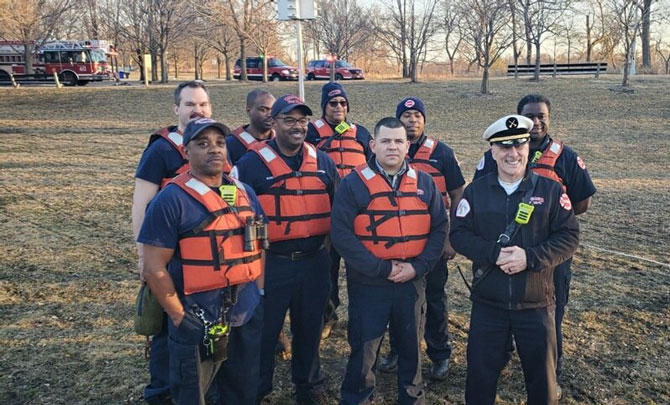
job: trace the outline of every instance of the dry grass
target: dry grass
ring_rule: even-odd
[[[0,131],[4,145],[0,154],[0,231],[5,249],[0,266],[0,404],[139,403],[149,374],[142,353],[143,339],[132,333],[131,317],[136,289],[135,254],[130,229],[130,210],[134,170],[151,130],[174,122],[170,104],[172,86],[144,87],[60,89],[42,88],[0,89]],[[620,77],[564,78],[536,82],[496,79],[491,82],[492,95],[478,96],[478,80],[459,80],[414,84],[396,81],[347,83],[353,118],[370,128],[380,117],[393,114],[397,101],[409,94],[423,97],[428,109],[428,131],[449,143],[456,151],[466,178],[470,178],[486,145],[481,139],[481,132],[499,116],[514,111],[517,99],[528,91],[544,92],[553,102],[552,131],[583,155],[598,188],[591,210],[580,218],[583,244],[639,255],[668,264],[669,222],[667,203],[670,192],[668,156],[670,133],[670,80],[666,77],[635,77],[633,94],[615,91]],[[576,255],[571,301],[565,323],[566,349],[564,404],[658,404],[670,402],[670,323],[670,268],[584,247]],[[428,384],[428,404],[462,403],[465,377],[465,346],[470,308],[465,288],[453,265],[448,290],[454,347],[452,372],[448,381]],[[212,88],[215,117],[232,127],[244,122],[243,96],[256,85],[216,83]],[[322,347],[324,371],[330,376],[327,390],[336,399],[348,351],[345,329],[340,325]],[[525,399],[519,362],[515,360],[499,380],[499,404],[514,404]],[[288,363],[279,363],[274,403],[292,403]],[[378,404],[391,404],[395,397],[395,376],[380,375]],[[318,107],[320,83],[307,83],[307,103]],[[283,83],[267,86],[275,95],[295,91],[295,84]],[[342,319],[346,319],[346,308],[340,308]],[[467,266],[461,257],[455,262]]]

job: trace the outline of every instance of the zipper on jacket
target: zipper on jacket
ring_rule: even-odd
[[[507,275],[508,279],[508,295],[509,293],[508,302],[508,309],[512,311],[512,277],[511,275]],[[505,224],[509,223],[509,217],[508,219],[510,197],[511,196],[507,195],[506,199]]]

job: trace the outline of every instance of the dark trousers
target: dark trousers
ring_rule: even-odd
[[[372,286],[353,283],[348,284],[349,307],[348,338],[351,350],[341,390],[341,405],[360,404],[369,404],[375,388],[375,367],[379,350],[386,328],[390,324],[389,332],[396,342],[399,357],[398,370],[398,404],[425,404],[425,399],[420,364],[420,348],[419,343],[422,332],[426,306],[425,301],[425,278],[404,283],[385,286]]]
[[[447,299],[445,288],[448,279],[447,264],[447,260],[440,258],[432,270],[426,276],[426,287],[425,294],[427,306],[424,338],[427,345],[427,354],[432,362],[436,362],[450,358],[452,350],[449,337],[448,326],[448,314]],[[391,335],[390,340],[391,354],[397,353],[395,341]]]
[[[169,393],[170,389],[169,372],[168,330],[167,314],[164,314],[163,328],[159,334],[152,336],[151,341],[151,348],[149,361],[150,383],[144,388],[144,396],[145,400],[150,401]]]
[[[557,351],[556,374],[559,381],[562,373],[563,347],[562,343],[563,339],[562,332],[562,323],[565,311],[565,308],[569,299],[569,294],[570,284],[572,276],[571,267],[572,257],[558,266],[554,271],[554,282],[556,302],[555,324],[556,332]]]
[[[205,395],[215,376],[222,362],[214,362],[211,358],[207,358],[205,349],[203,345],[204,327],[202,321],[187,309],[183,320],[177,328],[170,319],[169,323],[169,339],[168,343],[169,355],[169,369],[170,389],[173,400],[177,405],[205,404]]]
[[[330,295],[324,316],[324,323],[338,319],[336,311],[340,304],[339,293],[339,287],[338,283],[341,257],[332,245],[330,251],[331,264],[330,267],[330,274],[331,286]]]
[[[227,359],[223,362],[207,395],[207,401],[219,405],[256,405],[256,390],[259,382],[260,364],[260,349],[264,309],[261,301],[256,308],[252,317],[248,322],[241,326],[231,328],[228,344]]]
[[[330,290],[329,255],[325,249],[321,249],[316,255],[295,261],[277,256],[268,251],[266,259],[265,284],[264,317],[261,345],[260,381],[257,399],[261,400],[272,391],[272,383],[275,364],[275,349],[279,333],[282,328],[287,310],[289,310],[292,336],[292,358],[291,362],[292,380],[299,392],[319,391],[326,379],[320,369],[319,345],[324,313]]]
[[[556,353],[556,335],[555,331],[554,306],[522,310],[506,310],[473,301],[470,322],[470,330],[468,335],[466,391],[465,396],[466,404],[475,405],[494,405],[498,378],[507,361],[507,343],[511,335],[513,335],[521,361],[527,393],[527,405],[557,404],[557,389],[555,369]]]

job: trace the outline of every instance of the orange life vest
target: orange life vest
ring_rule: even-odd
[[[445,207],[448,211],[450,207],[450,198],[447,191],[446,180],[443,173],[442,173],[430,163],[430,157],[438,145],[438,141],[435,139],[427,136],[419,147],[414,157],[410,159],[410,164],[418,170],[423,171],[431,175],[443,199]]]
[[[193,177],[187,172],[174,178],[169,182],[177,185],[206,208],[210,215],[199,225],[189,232],[179,235],[179,248],[183,272],[184,293],[189,294],[222,288],[255,280],[262,273],[262,252],[259,241],[253,241],[253,251],[244,251],[244,231],[247,218],[254,216],[246,191],[240,182],[226,178],[238,187],[235,206],[231,206],[217,193],[208,186]]]
[[[254,145],[260,141],[254,137],[254,136],[247,132],[243,126],[240,126],[232,131],[231,133],[234,137],[238,139],[241,144],[248,150]],[[274,136],[274,131],[270,138],[271,140]]]
[[[163,138],[178,151],[184,163],[175,171],[173,176],[168,175],[161,180],[160,189],[164,188],[173,178],[188,171],[190,167],[184,152],[182,132],[177,130],[171,131],[169,126],[160,130],[151,135],[149,144],[159,137]],[[225,161],[224,173],[229,174],[232,168],[228,160]]]
[[[366,163],[365,148],[358,142],[356,137],[357,129],[355,125],[351,124],[349,129],[341,134],[336,134],[327,122],[323,118],[313,122],[314,127],[318,133],[321,139],[317,147],[326,153],[333,159],[339,174],[342,178],[349,174],[355,167]]]
[[[295,171],[290,168],[272,147],[265,142],[260,142],[252,147],[272,174],[273,183],[269,190],[258,194],[259,200],[269,222],[268,227],[268,238],[271,243],[279,241],[304,238],[312,236],[325,235],[330,231],[330,214],[331,208],[330,199],[324,182],[320,179],[317,169],[317,151],[313,145],[307,143],[303,143],[302,162],[299,170]]]
[[[357,215],[354,220],[354,232],[366,248],[378,258],[387,260],[392,259],[403,260],[419,256],[425,249],[430,234],[431,220],[428,204],[422,201],[418,196],[418,172],[411,166],[403,176],[398,189],[394,191],[382,175],[373,170],[366,164],[355,169],[367,188],[370,195],[370,202],[365,210]]]
[[[531,170],[541,176],[546,177],[555,181],[562,185],[564,193],[566,190],[566,186],[563,181],[563,179],[555,172],[555,165],[563,150],[564,144],[560,141],[552,140],[547,147],[542,153],[541,157],[537,160],[529,165]]]

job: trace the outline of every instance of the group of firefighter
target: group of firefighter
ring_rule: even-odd
[[[498,377],[516,349],[523,368],[528,404],[555,404],[560,398],[562,343],[561,325],[571,277],[570,260],[578,245],[579,227],[574,215],[585,212],[595,189],[582,160],[570,148],[548,134],[551,104],[545,96],[530,93],[519,101],[517,112],[494,121],[482,134],[490,146],[467,188],[453,150],[437,137],[425,134],[428,111],[420,98],[408,97],[396,104],[395,115],[379,119],[372,133],[347,118],[352,103],[342,85],[331,81],[322,87],[319,115],[294,94],[276,98],[265,90],[251,90],[246,99],[247,124],[232,130],[213,119],[209,91],[203,81],[189,81],[175,88],[173,109],[179,123],[153,133],[136,170],[131,220],[139,255],[139,273],[164,311],[163,328],[151,338],[150,381],[143,394],[148,403],[253,405],[271,403],[277,347],[288,311],[290,322],[291,375],[297,404],[371,404],[375,397],[375,371],[397,372],[398,404],[427,403],[421,368],[421,339],[426,341],[430,379],[444,380],[448,374],[451,351],[446,300],[447,262],[459,253],[472,261],[471,299],[472,307],[468,337],[465,403],[494,404]],[[319,353],[320,342],[337,326],[340,291],[338,285],[341,258],[346,266],[347,334],[350,352],[339,395],[326,391]],[[381,357],[381,342],[387,333],[391,350]]]

